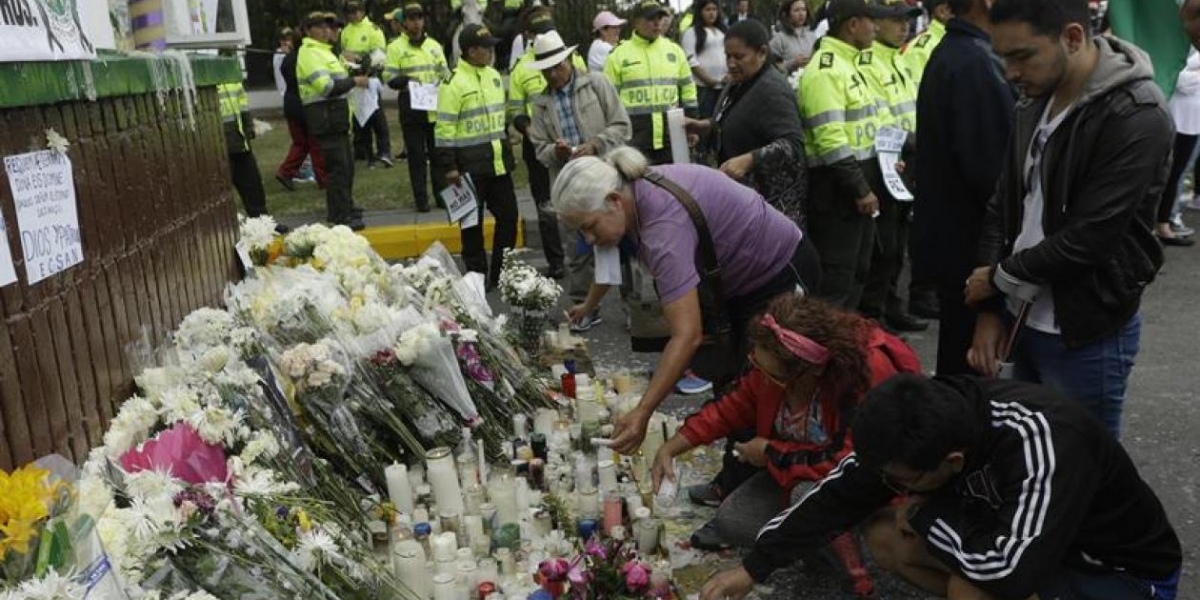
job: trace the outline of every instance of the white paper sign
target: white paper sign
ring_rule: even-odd
[[[360,127],[365,126],[370,117],[379,109],[379,98],[381,85],[378,79],[369,78],[367,88],[354,87],[348,96],[353,108],[354,117]]]
[[[436,111],[438,100],[438,83],[423,84],[411,79],[408,83],[408,89],[411,101],[410,104],[412,110],[429,111]]]
[[[8,243],[7,230],[7,226],[2,214],[0,217],[0,287],[10,284],[16,281],[17,277],[12,259],[11,251]]]
[[[900,159],[900,155],[907,137],[907,132],[896,127],[881,127],[877,133],[875,142],[880,167],[882,172],[885,184],[889,192],[897,201],[910,201],[914,198],[905,185],[896,167]]]
[[[76,203],[76,198],[70,159],[65,154],[50,150],[5,157],[4,162],[15,204],[28,284],[33,284],[81,262],[83,258]]]
[[[622,276],[619,247],[614,246],[594,246],[594,260],[595,282],[600,285],[620,285],[622,281]]]
[[[79,7],[85,0],[0,0],[0,62],[73,60],[95,58],[95,49],[82,28]]]
[[[459,186],[451,185],[439,192],[445,204],[449,223],[461,222],[464,229],[478,224],[478,211],[479,207],[475,189],[469,174],[463,176]],[[472,224],[468,224],[467,219],[473,219]]]

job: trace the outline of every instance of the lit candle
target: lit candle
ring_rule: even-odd
[[[433,596],[433,600],[459,600],[456,591],[456,573],[439,573],[432,578]]]
[[[657,521],[651,517],[651,509],[644,507],[634,510],[634,516],[635,520],[633,526],[639,552],[644,557],[648,557],[657,549],[659,538],[659,526]]]
[[[496,507],[498,524],[519,523],[515,481],[506,475],[499,477],[493,478],[488,490],[491,501]]]
[[[449,448],[441,447],[431,450],[427,455],[427,473],[433,490],[433,494],[441,513],[449,513],[462,514],[464,510],[464,503],[459,483],[455,469],[455,463]]]
[[[530,491],[528,484],[528,480],[524,478],[518,478],[516,481],[516,490],[515,494],[517,515],[520,520],[527,518],[531,504]]]

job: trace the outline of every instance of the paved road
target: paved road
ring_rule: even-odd
[[[1200,582],[1195,579],[1200,555],[1200,392],[1200,367],[1198,343],[1200,336],[1200,249],[1169,249],[1165,268],[1145,296],[1142,313],[1144,321],[1141,346],[1126,405],[1124,442],[1144,477],[1158,493],[1181,538],[1185,551],[1184,578],[1179,598],[1200,598]],[[614,292],[603,307],[604,323],[588,333],[594,359],[602,370],[651,369],[655,356],[629,353],[622,309]],[[776,576],[770,597],[821,600],[839,597],[839,585],[832,577],[791,569]],[[927,596],[887,577],[878,577],[877,581],[885,598],[923,598]],[[937,335],[933,332],[907,337],[927,365],[932,365]],[[665,407],[698,407],[704,398],[673,397]]]

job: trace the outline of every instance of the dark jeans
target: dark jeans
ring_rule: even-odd
[[[907,211],[900,203],[887,194],[878,194],[880,215],[875,220],[876,238],[872,246],[869,270],[858,309],[866,317],[882,321],[888,306],[889,297],[903,262],[903,255],[901,221],[907,217]]]
[[[320,151],[324,158],[328,181],[326,189],[327,220],[336,224],[348,223],[351,219],[354,208],[353,193],[354,169],[353,152],[348,134],[337,133],[317,137]]]
[[[1170,174],[1162,193],[1157,213],[1157,223],[1166,223],[1170,222],[1174,207],[1179,195],[1180,183],[1184,173],[1188,168],[1200,136],[1181,134],[1177,133],[1174,138],[1173,160]]]
[[[1159,589],[1152,584],[1127,573],[1114,572],[1102,573],[1087,572],[1066,568],[1050,577],[1038,590],[1038,597],[1044,599],[1067,600],[1175,600],[1176,589]]]
[[[232,181],[243,203],[246,214],[250,217],[257,217],[267,213],[265,193],[261,176],[257,162],[252,151],[229,153],[229,159]]]
[[[488,287],[493,288],[497,285],[503,262],[504,251],[516,245],[518,210],[511,175],[506,174],[502,176],[472,176],[479,202],[479,216],[480,226],[469,228],[461,231],[463,261],[469,271],[486,274]],[[485,207],[496,218],[490,269],[484,243],[483,221]]]
[[[323,189],[327,186],[327,176],[323,157],[320,151],[317,138],[310,133],[302,121],[295,119],[287,119],[288,128],[291,141],[288,153],[277,172],[281,176],[287,179],[295,178],[306,156],[311,157],[313,170],[318,186]]]
[[[367,121],[365,125],[360,125],[356,118],[352,118],[354,138],[354,159],[359,160],[374,160],[379,157],[391,158],[390,136],[388,124],[382,105]],[[372,152],[372,138],[373,138],[375,152]]]
[[[564,261],[564,254],[556,215],[549,210],[551,187],[549,170],[537,159],[536,150],[528,136],[523,136],[522,147],[523,159],[527,167],[530,189],[538,210],[538,221],[543,251],[550,266],[562,268]]]
[[[976,311],[966,306],[963,292],[964,286],[961,281],[957,283],[946,282],[938,286],[938,298],[940,306],[936,371],[937,375],[978,375],[967,363],[967,353],[972,345],[977,315]]]
[[[1119,439],[1122,410],[1129,377],[1139,349],[1141,325],[1140,314],[1134,316],[1118,333],[1080,348],[1070,349],[1066,347],[1061,336],[1045,333],[1026,327],[1020,333],[1014,359],[1014,377],[1019,380],[1043,384],[1080,402],[1105,425],[1115,438]]]
[[[698,115],[700,119],[706,119],[711,118],[714,113],[721,93],[721,89],[703,86],[697,86],[698,98]],[[696,148],[697,152],[702,155],[705,155],[716,150],[716,136],[711,133],[701,136]]]
[[[435,145],[434,132],[435,124],[424,120],[413,123],[406,122],[402,124],[402,131],[407,153],[407,163],[415,204],[419,208],[428,208],[430,193],[428,181],[432,181],[432,193],[439,206],[444,204],[438,194],[446,186],[440,173],[433,169],[429,159],[434,151]]]
[[[872,217],[846,211],[813,210],[808,217],[808,233],[819,254],[822,275],[821,284],[816,295],[825,300],[851,310],[856,310],[860,303],[870,268],[875,237],[875,223]]]

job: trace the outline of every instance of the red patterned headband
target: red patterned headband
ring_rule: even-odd
[[[765,314],[761,321],[762,325],[771,330],[781,345],[795,356],[813,364],[820,365],[826,364],[829,359],[829,352],[827,348],[803,334],[784,328],[769,314]]]

